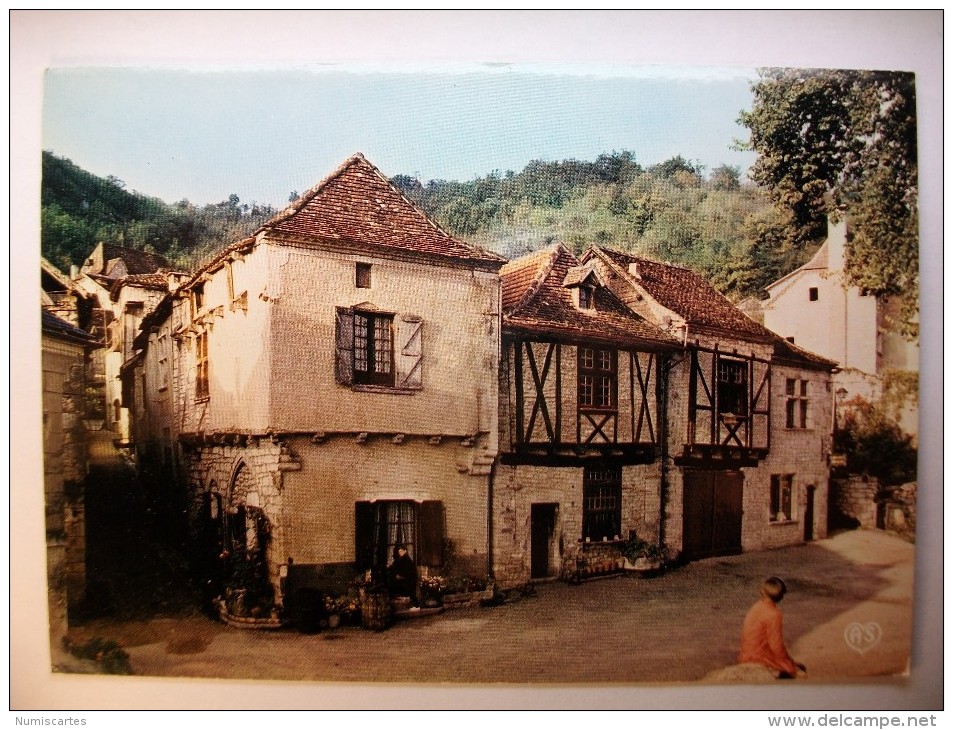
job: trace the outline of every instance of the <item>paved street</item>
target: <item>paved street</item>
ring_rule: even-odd
[[[381,634],[349,626],[309,636],[289,630],[270,632],[230,628],[197,614],[179,614],[145,620],[92,619],[71,631],[77,641],[95,636],[117,640],[128,650],[136,675],[323,681],[495,683],[621,683],[698,681],[735,661],[741,623],[762,579],[774,573],[785,578],[790,591],[783,603],[786,639],[794,657],[808,666],[810,679],[822,681],[900,674],[906,670],[910,635],[914,546],[888,534],[856,530],[805,546],[696,562],[649,580],[627,575],[572,586],[561,583],[539,585],[536,595],[495,607],[448,611],[438,616],[400,622]],[[852,648],[844,634],[855,623]]]

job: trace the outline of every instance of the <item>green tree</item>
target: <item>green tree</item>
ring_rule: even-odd
[[[850,409],[834,432],[834,447],[837,452],[847,456],[847,471],[856,474],[863,474],[876,477],[882,486],[894,486],[917,480],[917,451],[909,434],[905,434],[894,418],[887,412],[882,403],[872,403],[858,397],[848,404]]]
[[[879,296],[900,298],[902,312],[901,332],[916,337],[919,292],[916,121],[914,76],[908,73],[875,71],[776,69],[761,69],[759,80],[752,84],[754,98],[751,112],[742,112],[739,121],[750,130],[750,140],[744,145],[759,154],[751,174],[753,179],[767,189],[775,205],[789,213],[788,234],[797,245],[819,239],[824,233],[826,215],[848,214],[852,233],[846,249],[846,272],[849,282]]]

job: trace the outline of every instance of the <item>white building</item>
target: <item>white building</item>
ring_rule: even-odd
[[[895,374],[918,372],[919,343],[906,340],[893,325],[898,303],[867,294],[858,287],[847,284],[844,273],[845,248],[850,234],[846,218],[837,222],[829,221],[827,239],[810,261],[767,287],[769,298],[761,303],[764,325],[800,347],[839,362],[840,370],[835,376],[834,387],[838,403],[848,403],[857,396],[873,402],[881,397],[886,379]],[[907,433],[917,434],[917,403],[908,403],[901,414],[900,423]]]

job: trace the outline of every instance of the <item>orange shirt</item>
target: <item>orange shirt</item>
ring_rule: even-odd
[[[768,598],[763,598],[752,606],[745,619],[742,630],[739,663],[757,663],[778,671],[786,672],[796,676],[798,668],[785,647],[782,629],[782,613],[776,604]]]

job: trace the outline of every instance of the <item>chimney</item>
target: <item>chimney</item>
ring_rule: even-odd
[[[835,223],[829,214],[828,219],[828,233],[827,237],[828,255],[828,269],[831,271],[841,271],[844,269],[845,253],[845,248],[847,236],[847,221],[846,214],[840,213],[839,220]]]
[[[641,280],[642,278],[638,270],[638,262],[631,262],[628,267],[628,273],[636,280]]]

